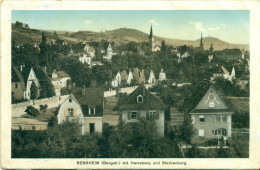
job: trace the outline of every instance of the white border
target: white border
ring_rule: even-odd
[[[256,0],[246,1],[239,0],[235,1],[86,1],[19,1],[2,1],[1,12],[1,92],[1,141],[1,165],[3,169],[10,168],[33,168],[61,168],[65,169],[72,168],[82,169],[86,168],[101,169],[99,168],[108,169],[106,168],[114,169],[123,168],[148,169],[155,168],[159,169],[174,168],[182,169],[193,168],[197,169],[206,168],[217,168],[221,169],[226,168],[260,168],[260,131],[259,127],[260,123],[260,99],[259,94],[260,84],[259,80],[260,70],[260,21],[260,1]],[[11,159],[11,72],[11,10],[23,10],[29,10],[35,9],[40,10],[101,10],[230,10],[234,9],[239,10],[250,10],[250,71],[250,87],[251,91],[250,96],[250,158],[229,159],[225,158],[217,159],[185,159],[181,158],[163,159],[76,159]],[[145,160],[156,161],[172,161],[187,162],[187,166],[179,165],[166,166],[160,165],[147,166],[121,165],[114,166],[106,165],[77,165],[77,161],[87,161],[93,161],[97,160],[101,162],[102,160],[113,161],[134,160],[147,161]]]

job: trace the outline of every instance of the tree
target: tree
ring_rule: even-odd
[[[34,81],[33,81],[30,88],[30,94],[31,92],[30,99],[32,99],[33,100],[38,98],[38,89]]]
[[[27,106],[27,107],[25,111],[27,114],[33,117],[37,117],[39,114],[40,113],[38,109],[37,109],[32,106]]]
[[[193,126],[191,118],[186,118],[182,124],[178,127],[179,137],[182,140],[188,143],[189,145],[191,142],[191,138],[197,134],[197,129]]]

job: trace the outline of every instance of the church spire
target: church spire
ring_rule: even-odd
[[[151,23],[150,34],[149,38],[152,38],[153,36],[152,24]]]
[[[202,32],[201,34],[200,47],[201,50],[204,50],[204,48],[203,45],[204,47],[203,43]]]

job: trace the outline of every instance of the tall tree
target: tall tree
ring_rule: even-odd
[[[38,89],[34,81],[33,81],[31,85],[30,90],[31,95],[30,98],[31,99],[33,100],[38,98]]]

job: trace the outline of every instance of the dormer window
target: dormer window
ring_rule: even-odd
[[[137,98],[137,103],[143,103],[143,96],[142,95],[138,95]]]

